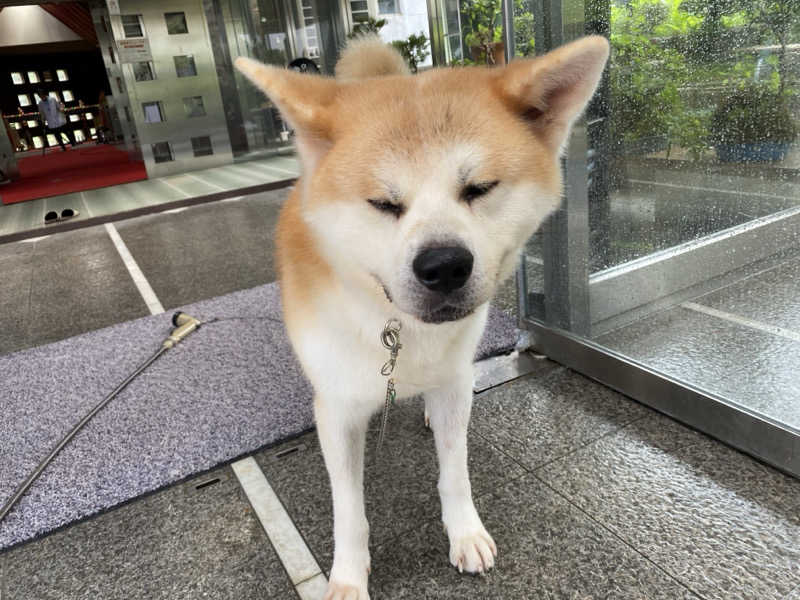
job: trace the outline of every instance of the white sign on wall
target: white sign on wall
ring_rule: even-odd
[[[117,40],[119,60],[122,63],[133,63],[151,61],[152,57],[148,38],[132,38],[130,39],[121,39]]]

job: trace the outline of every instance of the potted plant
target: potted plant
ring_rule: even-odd
[[[756,84],[743,87],[721,103],[713,114],[711,124],[711,140],[716,150],[718,158],[721,162],[761,161],[774,161],[783,160],[789,147],[798,135],[798,127],[791,115],[785,95],[771,90],[765,85]]]
[[[407,39],[393,41],[392,45],[399,51],[406,61],[412,73],[416,73],[420,63],[424,62],[429,55],[428,49],[428,38],[421,32],[417,35],[412,33]]]
[[[464,18],[465,32],[465,43],[470,49],[472,59],[475,63],[491,65],[505,65],[505,48],[502,41],[501,10],[500,0],[467,0],[461,4],[461,11]]]
[[[351,32],[347,36],[348,39],[352,39],[358,37],[373,34],[378,34],[380,31],[387,23],[387,19],[375,19],[371,17],[364,21],[357,22],[353,27]]]

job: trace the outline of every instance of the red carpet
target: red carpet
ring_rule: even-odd
[[[0,199],[4,205],[45,197],[104,187],[138,180],[147,179],[143,161],[131,161],[125,151],[110,145],[86,145],[64,151],[59,148],[55,150],[51,149],[43,156],[39,154],[22,158],[18,162],[21,178],[0,188]]]

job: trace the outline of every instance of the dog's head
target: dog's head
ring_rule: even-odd
[[[559,159],[571,126],[594,92],[608,55],[608,43],[601,37],[587,37],[536,59],[515,61],[503,68],[439,68],[414,76],[403,73],[404,66],[386,45],[367,40],[345,51],[337,69],[337,79],[299,74],[240,58],[236,66],[267,93],[296,132],[297,145],[304,169],[301,187],[303,215],[331,266],[352,285],[362,286],[386,297],[403,312],[429,323],[460,319],[491,298],[499,283],[512,272],[524,242],[559,203],[562,184]]]

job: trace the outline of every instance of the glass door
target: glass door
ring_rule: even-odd
[[[613,51],[608,70],[584,120],[577,126],[564,161],[566,188],[563,206],[528,243],[520,275],[523,319],[544,353],[795,475],[800,475],[800,185],[800,145],[797,140],[800,111],[800,5],[790,0],[745,2],[674,0],[533,0],[537,53],[591,31],[608,36]]]

